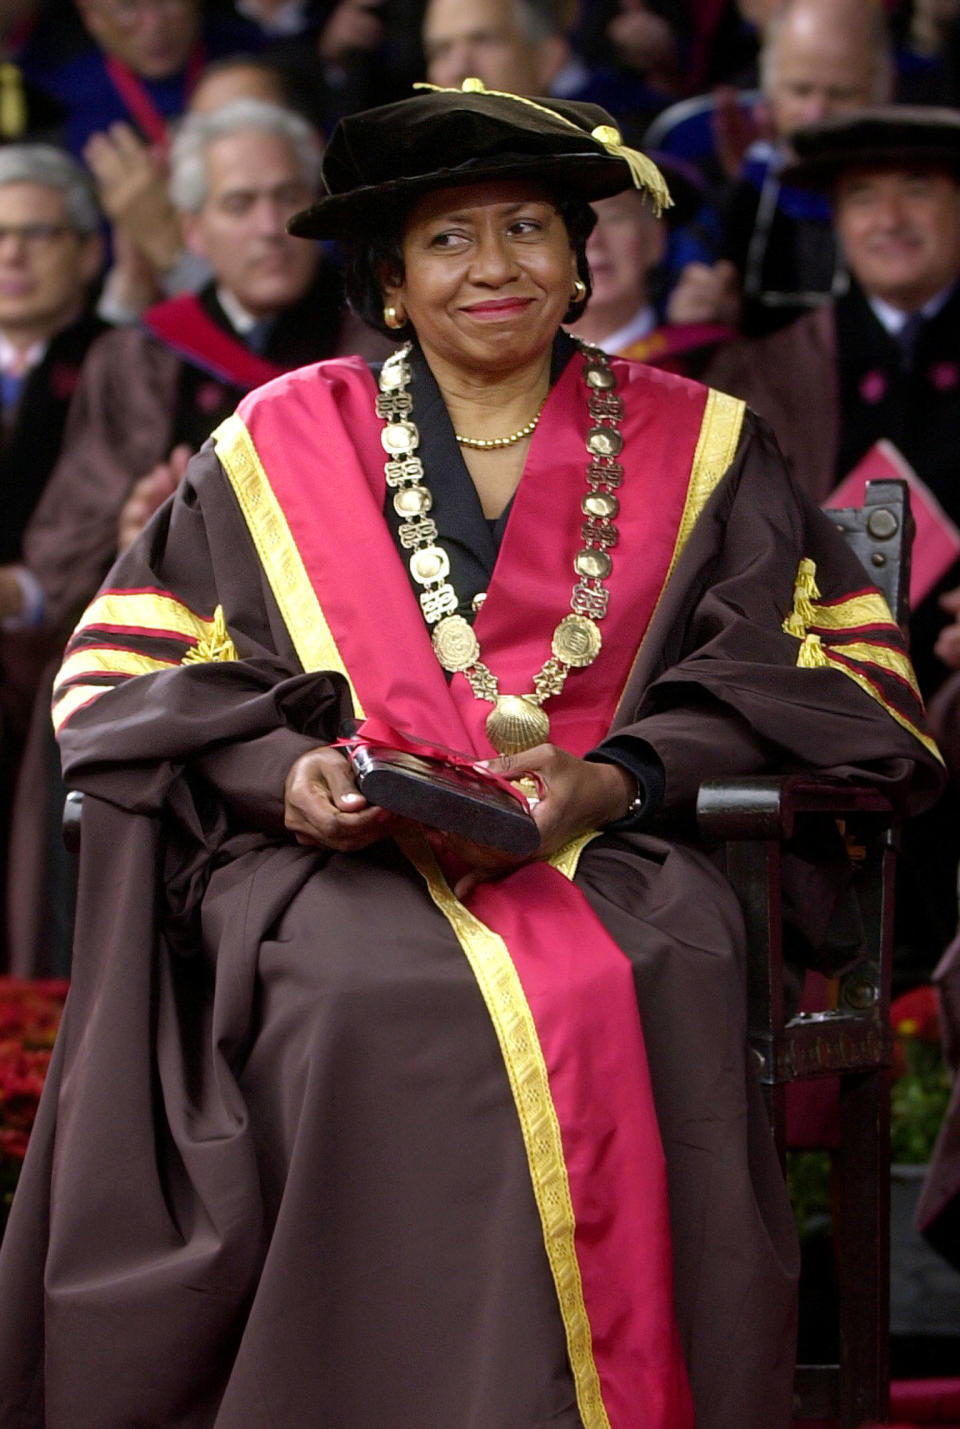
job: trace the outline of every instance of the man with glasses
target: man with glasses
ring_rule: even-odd
[[[80,365],[92,341],[106,327],[90,311],[90,290],[101,269],[103,257],[99,210],[89,179],[72,159],[49,146],[23,145],[0,148],[0,449],[3,453],[4,479],[0,489],[0,557],[9,562],[18,556],[23,533],[60,451],[69,400],[78,378]],[[0,612],[7,615],[12,600],[7,573],[0,568]]]
[[[88,178],[72,158],[47,145],[8,145],[0,148],[0,487],[0,562],[15,564],[20,560],[24,530],[59,455],[70,400],[86,350],[104,328],[91,309],[90,292],[103,263],[99,208]],[[28,718],[44,662],[54,654],[50,639],[28,627],[22,615],[36,605],[37,588],[24,571],[12,571],[9,564],[0,566],[0,613],[19,611],[22,617],[0,626],[0,870],[4,862],[11,792]],[[0,930],[0,964],[3,958],[3,934]]]
[[[90,352],[71,412],[69,442],[26,533],[23,562],[43,597],[37,616],[49,629],[66,633],[116,556],[121,512],[131,496],[122,526],[127,539],[174,489],[190,455],[250,389],[291,368],[343,352],[365,351],[369,357],[384,356],[391,346],[345,312],[339,275],[318,248],[286,233],[286,220],[312,200],[318,182],[320,150],[317,134],[306,121],[282,107],[252,100],[241,100],[183,122],[171,152],[171,198],[180,215],[188,248],[208,262],[214,278],[199,295],[182,295],[147,310],[139,326],[107,332]],[[22,784],[30,783],[30,794],[19,803],[13,835],[19,921],[12,937],[14,967],[25,973],[50,966],[49,893],[44,883],[46,847],[38,843],[34,808],[50,737],[48,714],[31,735]],[[13,571],[0,569],[0,614],[4,581],[18,600]]]

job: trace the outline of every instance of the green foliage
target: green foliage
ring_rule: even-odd
[[[823,1150],[798,1150],[787,1153],[787,1187],[801,1239],[821,1232],[829,1219],[831,1204],[831,1189],[830,1185],[831,1167],[830,1152]]]
[[[899,1039],[906,1068],[891,1086],[891,1158],[894,1163],[925,1164],[929,1161],[949,1100],[951,1089],[950,1078],[939,1043],[901,1035]]]

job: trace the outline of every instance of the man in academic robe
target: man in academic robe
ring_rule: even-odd
[[[0,464],[0,561],[5,563],[0,584],[0,605],[9,616],[11,603],[38,601],[38,591],[28,583],[22,593],[8,567],[21,559],[24,532],[60,453],[69,405],[86,351],[106,326],[91,312],[90,291],[103,263],[99,209],[89,179],[72,159],[50,146],[29,144],[0,147]],[[31,628],[30,620],[5,620],[0,631],[0,868],[4,867],[12,791],[31,709],[43,667],[55,649],[46,635]],[[0,965],[4,960],[3,935],[0,931]]]
[[[897,446],[953,522],[960,524],[960,488],[956,461],[960,427],[960,112],[893,106],[827,120],[794,136],[798,159],[789,180],[831,193],[835,227],[851,277],[845,294],[766,339],[727,347],[709,367],[706,380],[747,400],[772,425],[795,479],[821,503],[879,439],[887,438]],[[913,927],[907,938],[913,975],[928,973],[956,926],[957,813],[951,800],[932,811],[927,834],[919,824],[911,834],[903,875],[916,862],[916,895],[903,901]],[[934,647],[951,617],[937,598],[960,585],[960,565],[955,565],[917,606],[911,621],[911,653],[925,697],[932,696],[949,672]]]
[[[696,263],[685,268],[671,301],[675,321],[730,322],[752,337],[772,332],[830,297],[835,285],[838,265],[828,206],[819,193],[792,186],[784,172],[793,134],[831,114],[847,113],[892,98],[892,56],[883,8],[868,0],[788,0],[765,26],[761,71],[763,99],[759,108],[765,130],[745,151],[742,167],[723,204],[725,219],[720,261],[712,266]]]
[[[149,311],[140,327],[107,332],[91,350],[72,405],[65,449],[26,532],[23,559],[17,569],[0,568],[0,601],[5,616],[22,619],[62,639],[117,554],[119,517],[133,486],[141,477],[139,525],[174,488],[187,458],[247,390],[288,369],[365,341],[370,352],[390,349],[346,313],[338,273],[315,246],[296,241],[285,232],[285,220],[315,190],[319,152],[314,132],[306,122],[278,107],[243,100],[183,125],[173,156],[173,190],[190,247],[209,261],[215,279],[202,293],[171,300]],[[38,708],[30,740],[33,798],[19,801],[12,841],[11,961],[23,974],[42,972],[58,954],[50,947],[43,889],[55,845],[45,832],[61,801],[56,787],[36,771],[50,768],[48,722]],[[34,603],[27,609],[23,592],[28,582]]]
[[[593,204],[597,222],[586,243],[592,290],[586,310],[571,332],[607,352],[697,378],[721,344],[734,338],[735,331],[722,325],[661,321],[654,294],[666,259],[670,230],[681,229],[693,220],[703,204],[703,186],[690,166],[651,152],[668,181],[673,204],[658,218],[641,194],[632,189]]]
[[[624,127],[641,130],[672,98],[672,88],[662,88],[662,77],[640,72],[641,66],[588,63],[571,42],[569,14],[558,0],[429,0],[423,9],[422,38],[427,80],[444,87],[457,87],[467,78],[480,78],[488,88],[530,96],[554,95],[597,103],[609,109]],[[654,22],[672,42],[671,24],[657,16]],[[633,16],[625,11],[619,18],[628,27]]]

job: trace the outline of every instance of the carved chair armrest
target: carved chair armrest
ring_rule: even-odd
[[[726,873],[740,900],[746,926],[748,1027],[762,1082],[773,1087],[801,1077],[886,1064],[893,1054],[887,1019],[892,948],[892,883],[898,818],[889,799],[875,787],[813,772],[780,776],[757,776],[710,780],[701,785],[697,805],[699,830],[708,843],[725,846]],[[863,934],[861,947],[833,984],[836,1007],[827,1012],[788,1016],[781,879],[783,851],[806,822],[807,848],[826,833],[822,821],[839,822],[846,832],[855,829],[853,854],[860,865],[856,876]]]
[[[751,840],[787,840],[793,837],[797,815],[819,813],[841,818],[860,814],[889,815],[892,821],[894,811],[889,799],[872,785],[853,783],[835,776],[807,773],[778,776],[744,776],[705,781],[700,787],[697,803],[697,820],[701,836],[710,843]]]
[[[77,790],[71,790],[66,793],[62,817],[61,830],[63,841],[68,852],[75,854],[79,853],[81,841],[81,820],[84,794]]]

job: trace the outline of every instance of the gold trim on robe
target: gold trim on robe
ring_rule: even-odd
[[[167,592],[138,591],[127,593],[120,591],[109,591],[95,599],[87,608],[74,630],[71,641],[86,630],[117,628],[127,634],[141,633],[162,638],[179,638],[192,643],[210,639],[214,630],[214,621],[204,619]]]
[[[66,658],[57,675],[54,687],[54,698],[63,693],[65,686],[79,678],[94,676],[113,675],[132,677],[176,667],[179,661],[159,659],[129,650],[95,646],[88,646],[77,650]]]
[[[692,463],[686,497],[673,552],[664,582],[620,696],[622,698],[643,649],[666,588],[688,539],[708,500],[731,464],[739,443],[746,406],[744,401],[709,388]]]
[[[73,682],[91,677],[114,676],[124,681],[144,674],[149,674],[207,658],[237,658],[236,651],[226,629],[221,606],[208,621],[167,592],[143,590],[132,592],[108,591],[94,599],[80,619],[68,643],[65,659],[55,679],[53,695],[53,727],[57,733],[76,710],[118,687],[114,684],[77,685]],[[181,658],[163,658],[105,644],[83,643],[95,635],[108,638],[113,631],[119,636],[172,641],[191,646]],[[220,651],[216,656],[203,652]]]
[[[424,879],[432,901],[448,921],[474,973],[498,1039],[524,1141],[544,1242],[564,1325],[569,1357],[584,1429],[610,1429],[593,1352],[591,1332],[574,1241],[575,1219],[559,1124],[535,1022],[509,950],[501,937],[472,914],[454,895],[426,841],[413,836],[398,838],[401,848]],[[574,862],[594,834],[586,834],[555,857],[569,853]]]
[[[300,662],[306,671],[327,670],[339,672],[348,682],[356,718],[364,718],[364,711],[302,561],[286,519],[243,419],[236,413],[225,420],[213,434],[218,459],[227,474]]]

